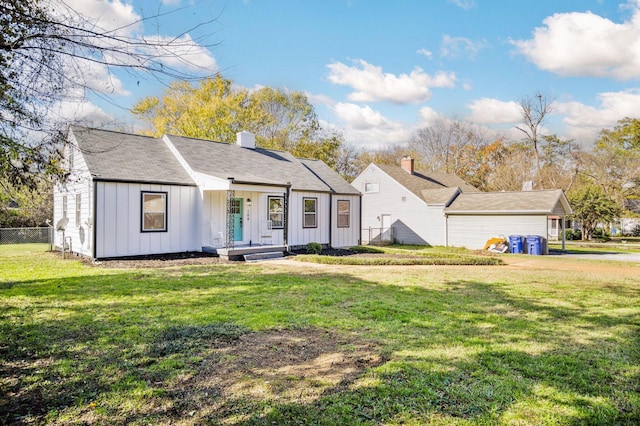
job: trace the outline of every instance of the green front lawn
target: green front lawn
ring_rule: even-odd
[[[0,424],[449,424],[516,424],[525,425],[640,424],[640,270],[636,264],[622,265],[612,272],[607,263],[576,264],[553,256],[534,256],[541,266],[367,266],[311,265],[284,261],[252,264],[220,264],[147,269],[107,269],[62,259],[38,245],[0,246]]]

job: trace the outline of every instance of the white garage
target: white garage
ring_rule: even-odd
[[[447,239],[447,246],[465,247],[469,249],[482,249],[488,240],[495,237],[503,237],[507,238],[511,235],[520,235],[524,236],[533,235],[540,236],[542,240],[541,248],[544,254],[548,253],[546,242],[549,238],[548,217],[553,216],[563,218],[572,212],[570,205],[562,190],[543,190],[537,191],[502,192],[484,193],[462,193],[444,210],[446,219]],[[564,219],[559,222],[564,223]]]

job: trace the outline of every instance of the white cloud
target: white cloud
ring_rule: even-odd
[[[475,0],[448,0],[448,2],[453,4],[461,8],[466,10],[475,7],[476,3]]]
[[[612,77],[623,80],[638,78],[640,73],[640,1],[633,4],[633,14],[630,20],[619,23],[589,12],[558,13],[546,18],[543,22],[544,26],[536,28],[531,39],[511,41],[520,53],[540,68],[562,76]]]
[[[391,101],[397,103],[417,103],[427,101],[431,96],[431,87],[454,87],[456,78],[454,73],[439,72],[432,76],[424,72],[421,68],[417,67],[408,74],[404,73],[397,75],[382,72],[382,68],[370,64],[363,60],[355,60],[355,65],[351,67],[339,62],[326,65],[330,69],[329,80],[333,83],[352,87],[355,91],[347,96],[350,101],[361,102]]]
[[[194,42],[189,34],[184,34],[179,38],[164,36],[160,36],[144,37],[144,40],[151,42],[151,46],[146,47],[147,52],[152,56],[156,57],[160,62],[171,67],[178,68],[187,68],[187,69],[208,71],[212,73],[218,68],[215,59],[207,49]]]
[[[432,59],[433,57],[433,53],[430,51],[424,48],[420,48],[422,49],[419,49],[415,52],[426,57],[429,59]]]
[[[382,128],[389,128],[390,124],[381,113],[372,109],[368,106],[361,106],[350,103],[336,103],[334,106],[334,111],[341,121],[347,122],[350,128],[361,130],[375,127]]]
[[[372,109],[368,106],[361,106],[349,103],[336,103],[332,109],[337,116],[339,125],[347,141],[352,144],[359,147],[374,148],[381,148],[388,145],[403,144],[409,141],[413,133],[414,127],[395,121],[389,120],[379,112]]]
[[[471,111],[471,115],[467,118],[471,121],[480,124],[513,124],[521,122],[522,118],[520,105],[516,102],[512,101],[505,102],[497,99],[487,98],[483,98],[466,105]]]
[[[126,3],[119,0],[107,1],[65,0],[48,0],[54,14],[65,17],[71,24],[83,26],[95,26],[98,32],[107,31],[113,32],[114,36],[125,36],[134,34],[142,29],[141,17],[134,10],[132,4]]]
[[[104,123],[110,122],[114,119],[99,107],[89,101],[73,102],[65,101],[58,104],[58,115],[63,121],[90,126],[98,126]]]
[[[466,57],[471,59],[475,59],[478,53],[488,45],[486,40],[479,41],[475,41],[462,37],[452,37],[448,35],[444,35],[441,45],[441,56],[447,58],[457,58]]]
[[[432,108],[428,107],[422,107],[419,111],[419,115],[422,121],[421,126],[429,125],[435,123],[444,119],[444,117]]]
[[[576,102],[561,102],[554,104],[557,112],[564,115],[563,121],[567,126],[565,134],[567,138],[574,139],[588,146],[597,139],[600,130],[614,127],[618,121],[626,117],[636,117],[640,107],[640,89],[631,89],[620,92],[606,92],[598,94],[599,106],[595,107]]]
[[[176,74],[188,71],[202,71],[207,74],[212,74],[217,68],[216,61],[207,49],[193,40],[190,34],[186,33],[178,37],[159,35],[144,36],[144,26],[145,18],[136,13],[132,4],[119,0],[88,1],[84,0],[47,0],[52,14],[65,22],[90,31],[86,36],[88,44],[98,47],[88,59],[83,59],[83,55],[70,59],[66,65],[71,79],[87,89],[110,96],[114,95],[121,96],[129,94],[118,76],[125,72],[137,74],[135,66],[149,67],[157,64],[156,68],[164,67],[168,74]],[[93,32],[108,34],[110,37],[92,37]],[[137,79],[146,77],[142,74],[138,74]],[[156,18],[150,16],[151,22]]]

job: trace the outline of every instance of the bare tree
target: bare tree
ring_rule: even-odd
[[[488,144],[488,139],[484,130],[470,122],[460,121],[439,120],[432,125],[418,130],[410,144],[410,148],[421,156],[420,161],[430,170],[456,174],[468,168],[469,162],[473,160],[474,153]]]
[[[539,144],[540,132],[547,117],[553,110],[553,99],[546,95],[540,92],[536,92],[533,96],[525,96],[519,102],[521,110],[523,122],[522,126],[516,126],[516,128],[525,134],[525,138],[531,145],[534,152],[536,163],[536,174],[540,172],[540,166]]]
[[[168,38],[161,36],[139,37],[135,30],[145,22],[152,21],[173,12],[158,12],[148,17],[131,14],[133,20],[117,26],[96,19],[92,20],[62,0],[32,0],[28,1],[0,0],[0,168],[10,185],[35,187],[38,179],[42,174],[60,175],[60,148],[64,138],[64,127],[55,111],[65,102],[76,105],[92,94],[113,102],[115,93],[122,89],[115,73],[121,70],[129,73],[130,80],[139,82],[149,78],[159,79],[191,79],[214,73],[212,69],[205,69],[214,62],[201,62],[195,58],[205,58],[209,46],[200,39],[194,39],[189,33],[215,20],[198,23],[175,37]],[[99,77],[104,84],[96,84]]]

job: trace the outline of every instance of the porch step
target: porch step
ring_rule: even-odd
[[[273,252],[262,252],[258,253],[246,254],[243,256],[245,261],[249,262],[250,261],[256,261],[273,259],[280,258],[284,258],[284,253],[280,251]]]

